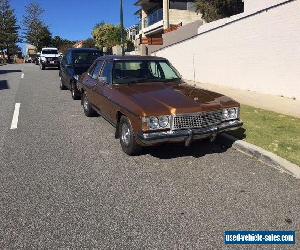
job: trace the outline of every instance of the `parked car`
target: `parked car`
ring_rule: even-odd
[[[43,70],[48,67],[53,67],[60,68],[59,53],[57,48],[42,48],[42,50],[40,56],[39,63],[41,70]]]
[[[96,60],[86,73],[82,75],[78,82],[79,87],[82,91],[82,103],[85,116],[92,116],[97,113],[101,115],[116,127],[115,137],[120,139],[122,150],[129,155],[136,155],[143,146],[155,145],[170,142],[184,142],[187,147],[194,140],[209,138],[214,139],[216,135],[225,131],[237,129],[243,125],[240,119],[240,104],[230,98],[223,95],[194,87],[184,82],[174,67],[164,58],[146,56],[105,56]]]
[[[81,95],[77,88],[77,81],[82,73],[86,72],[91,65],[98,57],[103,53],[96,49],[86,48],[81,48],[79,49],[73,48],[68,50],[61,60],[61,65],[59,73],[60,79],[60,89],[64,89],[67,88],[71,90],[71,94],[73,99],[80,99]]]

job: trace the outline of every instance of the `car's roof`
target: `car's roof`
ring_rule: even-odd
[[[166,58],[153,56],[148,56],[130,55],[121,56],[119,55],[105,55],[107,56],[102,56],[97,59],[108,60],[139,60],[166,60]]]
[[[67,50],[71,51],[101,51],[99,49],[95,48],[71,48]]]

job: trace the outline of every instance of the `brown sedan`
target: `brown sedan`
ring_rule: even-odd
[[[187,147],[194,140],[208,138],[214,139],[219,133],[241,127],[242,123],[239,118],[239,103],[223,95],[205,90],[196,88],[184,83],[175,68],[165,58],[138,56],[106,56],[98,58],[85,74],[78,80],[78,88],[82,94],[82,103],[85,115],[90,116],[100,114],[116,128],[115,137],[119,138],[123,151],[129,155],[137,154],[143,146],[154,145],[167,142],[184,142]]]

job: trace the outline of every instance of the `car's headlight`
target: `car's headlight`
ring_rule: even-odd
[[[223,120],[233,120],[239,118],[239,108],[225,108],[227,109],[223,109],[223,111],[222,116]]]
[[[158,129],[159,127],[159,121],[157,117],[151,117],[149,118],[149,122],[148,124],[150,129]]]
[[[169,124],[169,117],[167,116],[161,116],[160,118],[159,116],[158,123],[159,121],[159,126],[163,128],[166,128]]]
[[[41,57],[42,62],[43,61],[46,61],[46,58],[45,57]]]
[[[143,130],[156,130],[170,128],[170,116],[166,115],[165,116],[161,116],[157,117],[153,116],[149,117],[143,117],[142,120],[142,124]]]

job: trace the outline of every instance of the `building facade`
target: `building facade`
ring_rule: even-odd
[[[201,19],[201,16],[196,13],[194,4],[195,0],[138,0],[135,5],[141,8],[135,13],[140,17],[139,30],[136,36],[136,48],[140,45],[159,45],[163,44],[162,34],[175,30],[179,27],[184,25]]]

